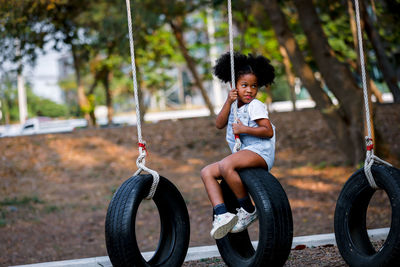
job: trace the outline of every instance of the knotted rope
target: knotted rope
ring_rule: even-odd
[[[236,87],[235,77],[234,64],[234,55],[233,40],[233,36],[232,15],[232,9],[231,0],[228,0],[228,14],[229,34],[230,55],[231,71],[231,89],[237,88]],[[235,139],[234,152],[240,151],[241,143],[239,136],[240,135],[235,134]],[[237,109],[238,104],[238,100],[237,99],[232,103],[233,107],[234,117],[234,122],[236,123],[238,122]]]
[[[153,176],[153,181],[149,193],[146,197],[146,199],[152,199],[154,195],[158,185],[160,177],[156,171],[152,170],[145,166],[145,158],[147,154],[146,144],[142,138],[141,124],[140,111],[137,80],[135,63],[134,44],[132,26],[131,12],[130,5],[130,0],[126,0],[127,12],[129,39],[130,47],[131,61],[132,75],[134,92],[136,111],[138,139],[139,155],[136,161],[136,166],[137,164],[138,170],[134,174],[134,176],[139,175],[143,170],[149,173]]]
[[[368,133],[368,136],[365,137],[366,143],[366,156],[364,170],[366,176],[369,183],[372,188],[377,189],[379,188],[376,183],[371,172],[371,168],[375,160],[380,163],[385,164],[389,166],[393,166],[391,164],[385,161],[374,155],[373,143],[372,134],[372,128],[370,119],[369,100],[367,88],[366,76],[364,54],[363,47],[363,43],[361,30],[360,17],[359,4],[358,0],[355,0],[356,19],[357,27],[357,33],[359,45],[360,65],[361,69],[363,90],[365,111],[365,115]]]

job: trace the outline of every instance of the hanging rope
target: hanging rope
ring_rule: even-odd
[[[234,63],[234,55],[233,40],[233,36],[232,15],[232,9],[231,0],[228,0],[228,14],[229,34],[230,55],[231,71],[231,87],[232,89],[236,88],[235,78]],[[239,151],[241,146],[241,142],[238,134],[235,135],[235,139],[234,152],[235,152]],[[237,109],[238,103],[237,105],[238,101],[237,98],[233,103],[234,118],[234,122],[237,123],[238,122]]]
[[[359,1],[355,0],[356,17],[357,29],[357,33],[359,46],[360,64],[361,69],[363,90],[365,111],[365,115],[367,127],[368,134],[365,138],[366,142],[366,156],[364,170],[366,176],[369,183],[372,188],[377,189],[379,188],[376,183],[371,172],[371,168],[375,160],[380,163],[392,166],[391,164],[385,161],[374,155],[372,133],[372,128],[370,119],[369,100],[367,88],[366,75],[364,56],[362,36],[360,20]]]
[[[141,125],[140,110],[138,92],[138,90],[135,61],[134,44],[132,26],[131,12],[130,5],[130,0],[126,0],[127,13],[128,25],[129,37],[131,60],[132,74],[134,93],[136,108],[136,117],[138,137],[138,141],[139,155],[136,161],[136,166],[137,164],[138,170],[134,174],[134,176],[139,175],[143,170],[149,172],[153,177],[153,181],[151,186],[150,191],[146,199],[152,199],[154,195],[158,185],[160,177],[156,171],[152,170],[145,166],[145,158],[147,154],[146,144],[142,137]]]

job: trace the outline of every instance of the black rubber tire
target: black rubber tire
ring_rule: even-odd
[[[217,246],[222,257],[228,266],[248,267],[263,266],[283,266],[288,258],[291,248],[293,236],[293,223],[291,210],[289,202],[285,192],[276,178],[267,171],[261,168],[250,168],[239,171],[241,179],[253,200],[257,209],[259,220],[259,239],[257,249],[254,250],[247,230],[234,234],[230,233],[222,239],[216,240]],[[235,212],[239,206],[235,196],[226,183],[222,180],[221,185],[226,206],[230,212]]]
[[[184,200],[177,188],[169,181],[165,178],[161,177],[155,194],[153,199],[158,209],[160,217],[160,239],[154,255],[147,263],[143,257],[137,245],[135,229],[135,219],[139,205],[144,198],[148,195],[152,181],[152,175],[138,175],[130,178],[121,185],[114,195],[109,205],[106,218],[105,227],[105,231],[107,251],[113,266],[177,266],[181,266],[185,258],[188,249],[190,236],[190,227],[188,211]]]
[[[375,251],[369,239],[366,226],[367,208],[375,190],[370,187],[364,172],[363,168],[354,173],[345,184],[339,196],[336,206],[334,223],[336,242],[343,259],[351,266],[399,266],[400,258],[400,170],[393,167],[373,164],[372,169],[372,174],[378,186],[385,191],[389,198],[392,210],[391,225],[389,233],[385,242],[379,251]]]

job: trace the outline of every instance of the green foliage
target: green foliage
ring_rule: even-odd
[[[328,41],[333,50],[337,53],[338,59],[344,62],[348,59],[357,60],[357,54],[354,47],[354,42],[351,30],[350,24],[350,20],[349,15],[347,11],[347,5],[342,5],[338,3],[330,3],[330,5],[325,5],[321,1],[321,10],[320,19],[322,23],[325,34],[328,36]],[[327,10],[322,8],[324,7],[329,9]]]
[[[263,91],[260,90],[258,93],[256,98],[262,102],[265,103],[268,98],[268,96],[267,92]]]
[[[46,32],[44,29],[46,26],[44,22],[47,10],[51,9],[53,4],[57,1],[35,1],[31,0],[21,1],[16,1],[0,0],[0,52],[0,60],[3,62],[8,60],[15,62],[19,61],[21,58],[15,51],[16,46],[20,47],[21,55],[30,62],[34,62],[36,58],[36,47],[42,48],[45,44]]]
[[[274,84],[272,86],[272,97],[273,101],[285,101],[290,99],[290,89],[288,83],[286,79],[286,76],[282,75],[278,75],[275,80]]]
[[[25,84],[26,89],[28,112],[29,117],[43,116],[50,117],[65,117],[69,115],[68,110],[66,105],[58,104],[51,100],[40,97],[34,94],[31,88],[29,82]],[[2,105],[3,121],[5,124],[5,117],[8,116],[11,122],[19,120],[18,97],[17,87],[16,82],[16,75],[12,73],[8,73],[3,75],[2,79],[0,79],[0,93]]]
[[[41,97],[34,94],[31,88],[27,86],[26,90],[27,96],[28,116],[31,117],[42,116],[55,118],[60,117],[64,117],[68,116],[68,110],[66,106],[61,104],[56,103],[52,100]]]
[[[384,40],[386,48],[387,53],[393,64],[397,65],[397,68],[400,64],[400,34],[399,30],[400,24],[400,0],[393,1],[376,1],[376,13],[371,15],[374,18],[375,26],[378,30],[380,34],[380,37]]]
[[[15,47],[16,39],[20,44],[23,62],[34,62],[37,54],[49,40],[55,41],[55,50],[63,43],[74,49],[75,60],[71,67],[79,75],[86,94],[89,98],[90,105],[82,108],[86,112],[93,110],[95,106],[106,103],[106,89],[111,91],[114,102],[114,108],[125,110],[132,108],[132,84],[130,80],[130,60],[125,1],[112,0],[88,0],[84,2],[76,0],[35,0],[14,1],[0,0],[0,60],[17,62],[22,58],[15,55]],[[136,59],[140,89],[155,94],[160,90],[168,90],[176,84],[177,67],[182,68],[185,63],[169,23],[179,21],[190,55],[194,58],[197,69],[203,80],[211,80],[211,64],[209,58],[209,45],[206,24],[206,7],[212,7],[215,20],[218,54],[228,50],[228,33],[226,1],[196,0],[185,1],[175,0],[131,0]],[[269,21],[265,14],[262,1],[238,1],[233,1],[233,19],[237,33],[234,40],[235,48],[243,53],[261,54],[270,58],[276,69],[277,76],[272,92],[274,101],[289,99],[289,92],[278,43]],[[314,3],[330,45],[341,62],[356,59],[349,22],[349,17],[345,1],[331,1],[315,0]],[[396,1],[375,1],[376,9],[368,8],[385,43],[387,53],[396,67],[400,65],[400,43],[399,18],[400,2]],[[78,75],[76,75],[59,82],[66,96],[66,107],[58,105],[49,101],[29,96],[29,114],[51,116],[82,115],[77,100]],[[299,21],[297,11],[292,1],[279,1],[292,31],[308,64],[317,70]],[[7,84],[1,84],[2,111],[13,120],[18,120],[15,88]],[[373,54],[369,42],[366,42],[368,56]],[[371,64],[376,65],[376,58],[370,57]]]
[[[41,99],[39,98],[36,103],[35,110],[32,110],[32,106],[34,105],[30,105],[31,109],[29,110],[33,116],[42,116],[55,118],[60,117],[64,117],[68,115],[68,111],[66,106],[64,105],[58,104],[48,99]]]
[[[154,30],[154,34],[145,37],[144,40],[147,44],[144,48],[142,45],[137,48],[137,63],[142,75],[142,89],[147,89],[153,92],[160,90],[166,90],[170,88],[176,80],[176,78],[172,77],[173,69],[176,68],[177,64],[182,64],[183,59],[180,53],[176,53],[177,45],[171,31],[164,27]]]
[[[63,96],[65,103],[66,108],[67,106],[68,114],[71,116],[76,117],[80,116],[80,109],[78,104],[77,93],[77,87],[76,80],[72,77],[71,76],[65,78],[61,80],[59,80],[58,85],[61,89],[63,92]]]
[[[298,15],[295,7],[292,1],[289,1],[283,5],[281,5],[281,8],[283,12],[286,16],[286,20],[291,31],[301,51],[302,50],[303,51],[303,55],[307,63],[313,63],[313,59],[309,50],[309,46],[308,45],[306,36],[303,31],[300,24]]]
[[[6,73],[1,77],[0,82],[0,93],[1,109],[3,116],[2,121],[5,125],[7,117],[11,121],[15,121],[19,119],[18,106],[18,98],[16,80],[16,76],[11,73]]]

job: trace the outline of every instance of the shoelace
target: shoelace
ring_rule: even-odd
[[[236,209],[237,211],[237,215],[239,219],[239,220],[243,221],[245,218],[245,216],[241,217],[240,218],[239,214],[244,214],[244,210],[242,208],[238,208]]]

